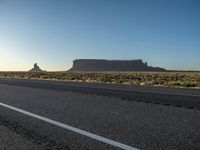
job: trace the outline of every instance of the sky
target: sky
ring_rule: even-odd
[[[31,69],[36,62],[42,69],[50,71],[59,71],[68,70],[72,65],[73,59],[118,59],[123,60],[138,59],[142,59],[150,65],[162,67],[167,69],[186,70],[200,70],[200,0],[0,0],[0,71],[25,71]]]

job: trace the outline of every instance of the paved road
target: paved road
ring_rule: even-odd
[[[167,88],[144,87],[134,86],[109,85],[101,84],[92,84],[84,83],[86,84],[76,83],[70,83],[50,81],[33,80],[13,79],[0,79],[0,84],[4,84],[18,86],[29,87],[48,90],[59,91],[69,91],[79,93],[89,94],[93,95],[104,96],[119,98],[123,100],[135,101],[156,104],[169,105],[177,107],[186,107],[192,109],[200,109],[200,90],[185,89]]]
[[[90,84],[70,83],[51,81],[28,80],[14,79],[0,79],[0,103],[8,105],[58,122],[105,138],[135,148],[151,150],[151,149],[158,150],[164,149],[169,150],[177,150],[200,149],[200,113],[199,108],[200,94],[199,90],[176,89],[170,88],[159,88],[143,87],[120,85]],[[118,149],[117,147],[88,137],[46,122],[5,107],[0,104],[0,149],[15,149],[21,145],[21,149]]]

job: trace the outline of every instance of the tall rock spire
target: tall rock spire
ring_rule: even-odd
[[[36,62],[34,65],[34,69],[33,67],[29,72],[44,72],[44,71],[40,69],[40,68],[37,64]]]

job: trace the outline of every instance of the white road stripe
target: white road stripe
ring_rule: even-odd
[[[63,123],[58,122],[42,116],[29,112],[15,107],[2,103],[0,103],[0,106],[2,106],[15,111],[31,117],[38,119],[51,124],[65,129],[71,131],[85,136],[98,141],[108,144],[112,146],[126,150],[139,150],[139,149],[126,145],[110,139],[94,134],[77,128],[67,125]]]

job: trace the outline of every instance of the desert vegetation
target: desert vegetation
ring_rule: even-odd
[[[119,72],[90,73],[88,72],[44,72],[40,73],[22,72],[0,72],[0,77],[5,78],[26,78],[30,79],[61,80],[67,81],[84,82],[94,82],[103,83],[124,84],[136,85],[147,86],[156,86],[175,87],[179,87],[196,88],[200,88],[200,72],[123,72],[125,73]]]

